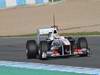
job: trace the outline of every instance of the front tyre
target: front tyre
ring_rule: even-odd
[[[40,47],[39,52],[38,50],[40,60],[42,60],[47,59],[47,55],[48,45],[47,41],[40,41]]]
[[[81,51],[83,52],[83,54],[79,54],[79,56],[89,56],[90,54],[90,49],[88,47],[88,43],[86,38],[84,37],[80,37],[77,42],[77,48],[85,51]]]
[[[77,42],[77,48],[84,48],[88,49],[88,43],[86,38],[84,37],[80,37]]]

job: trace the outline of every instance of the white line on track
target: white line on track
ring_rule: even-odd
[[[13,67],[20,68],[33,69],[38,69],[47,70],[54,71],[67,72],[81,73],[87,74],[98,75],[100,75],[100,69],[98,68],[92,68],[78,67],[71,66],[59,65],[51,65],[47,64],[35,63],[24,62],[20,62],[6,61],[0,61],[0,66]]]

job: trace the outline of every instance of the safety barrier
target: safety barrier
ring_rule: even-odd
[[[0,9],[5,9],[6,8],[18,6],[27,5],[34,5],[37,4],[35,5],[40,4],[45,4],[49,2],[49,0],[0,0]]]

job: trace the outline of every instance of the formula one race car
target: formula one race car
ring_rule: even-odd
[[[26,47],[27,51],[26,49],[26,54],[28,59],[35,58],[44,59],[48,59],[46,58],[51,57],[66,56],[76,55],[79,56],[89,56],[90,52],[90,49],[88,47],[88,43],[86,38],[84,37],[80,37],[76,39],[72,38],[73,37],[60,36],[58,35],[58,31],[56,27],[49,27],[51,28],[38,29],[37,36],[36,40],[27,40]]]

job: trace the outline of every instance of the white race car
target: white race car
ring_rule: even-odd
[[[29,59],[33,58],[46,59],[49,57],[53,57],[66,56],[74,55],[81,56],[89,56],[90,52],[90,49],[88,47],[88,43],[86,38],[84,37],[80,37],[76,39],[75,39],[71,37],[60,36],[58,35],[58,31],[56,27],[51,27],[49,28],[39,29],[37,33],[37,39],[35,40],[27,40],[26,47],[27,51],[26,52],[27,58]]]

